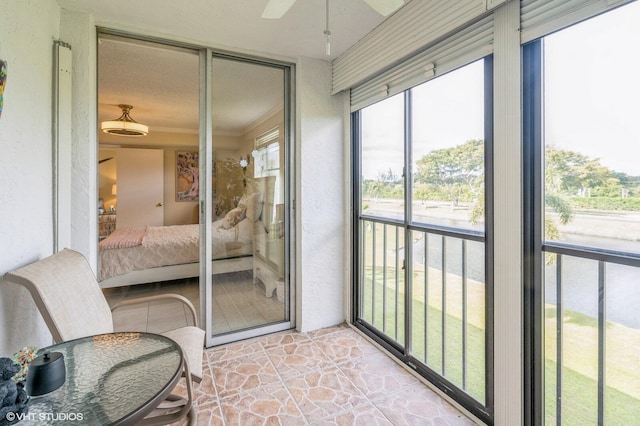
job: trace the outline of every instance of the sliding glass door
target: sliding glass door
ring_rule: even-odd
[[[616,425],[638,424],[640,410],[640,322],[638,318],[640,269],[640,164],[637,159],[640,132],[638,127],[640,84],[637,74],[639,40],[640,4],[636,2],[524,45],[525,82],[525,170],[530,203],[527,212],[529,274],[529,348],[533,355],[532,365],[541,366],[532,370],[534,424],[565,425],[605,424]]]
[[[491,253],[490,234],[484,225],[491,220],[491,95],[492,61],[487,57],[353,113],[355,149],[355,233],[356,272],[354,294],[354,323],[381,343],[409,365],[459,401],[480,418],[491,420],[491,357],[487,355],[491,337],[490,305],[491,285],[490,265]]]
[[[289,130],[289,83],[290,71],[288,66],[214,54],[211,63],[212,146],[211,225],[208,244],[211,249],[211,282],[207,284],[206,304],[212,304],[205,310],[211,315],[206,319],[209,330],[209,344],[217,344],[274,331],[291,328],[290,305],[291,297],[287,258],[289,251],[288,179],[290,154],[287,142]]]
[[[190,300],[197,309],[201,327],[207,331],[206,345],[210,346],[293,327],[289,256],[292,233],[290,209],[292,152],[290,143],[291,125],[291,64],[217,54],[207,49],[101,32],[99,36],[99,116],[105,130],[107,124],[115,129],[99,133],[99,279],[111,304],[126,298],[164,293],[178,293]],[[147,311],[131,309],[121,314],[119,322],[133,328],[157,332],[188,320],[180,303],[166,305],[151,303]],[[128,112],[139,121],[133,128],[145,130],[137,134],[126,127],[127,122],[115,117]]]

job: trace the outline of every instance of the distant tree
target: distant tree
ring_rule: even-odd
[[[417,172],[415,176],[415,182],[419,187],[415,194],[422,199],[426,199],[444,196],[447,201],[464,200],[470,201],[478,197],[484,183],[484,141],[475,139],[453,147],[434,150],[427,154],[417,161]]]
[[[574,196],[588,194],[606,196],[618,196],[622,187],[618,174],[601,164],[599,159],[592,159],[585,155],[572,151],[558,149],[553,146],[547,146],[545,150],[545,192],[557,195]]]

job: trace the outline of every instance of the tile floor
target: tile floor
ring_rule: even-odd
[[[474,423],[357,333],[345,324],[308,333],[284,332],[206,350],[204,357],[204,380],[195,386],[194,396],[199,425],[364,425],[473,425]]]
[[[252,270],[225,274],[213,275],[212,292],[213,333],[219,334],[285,320],[285,304],[278,301],[276,293],[266,298],[264,285],[260,282],[254,284]],[[188,314],[181,302],[166,302],[154,302],[148,305],[125,307],[117,311],[115,327],[119,330],[132,330],[156,332],[188,323]],[[198,280],[195,278],[109,289],[104,290],[108,303],[112,306],[116,303],[126,299],[166,293],[175,293],[187,297],[195,307],[198,315],[200,310]],[[137,325],[141,323],[149,325],[141,330]]]
[[[194,396],[199,425],[364,425],[474,425],[471,421],[351,328],[345,324],[307,333],[291,331],[274,334],[206,350],[203,359],[204,378],[200,384],[194,384]],[[267,318],[276,318],[283,313],[283,305],[278,303],[276,297],[266,298],[262,284],[255,284],[241,273],[219,276],[214,288],[219,300],[217,320],[226,327],[243,327],[251,321],[263,321]],[[142,330],[159,332],[188,320],[181,303],[155,303],[115,311],[114,318],[116,329]],[[128,298],[168,292],[183,294],[199,309],[197,280],[181,280],[172,282],[106,290],[105,294],[110,304]],[[177,393],[185,393],[184,384],[180,384]],[[253,318],[245,313],[258,312]]]

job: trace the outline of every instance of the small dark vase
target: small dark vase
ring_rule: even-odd
[[[64,384],[65,380],[66,372],[63,354],[59,352],[47,352],[34,359],[29,366],[26,387],[28,395],[33,396],[39,396],[54,391]]]

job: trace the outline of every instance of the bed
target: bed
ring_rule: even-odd
[[[195,277],[199,276],[199,224],[166,226],[144,226],[117,229],[99,244],[99,280],[101,288],[108,288]],[[255,235],[266,232],[265,223],[271,223],[273,201],[273,186],[275,177],[256,179],[255,185],[257,191],[243,198],[237,206],[226,214],[223,218],[212,223],[212,261],[214,274],[251,270],[253,266],[253,244]]]

